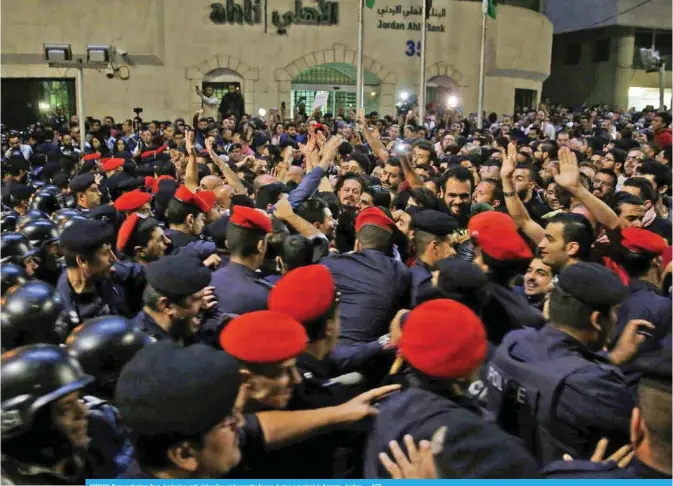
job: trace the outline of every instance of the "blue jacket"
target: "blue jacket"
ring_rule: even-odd
[[[231,262],[225,267],[219,269],[213,273],[210,285],[215,287],[215,292],[220,310],[225,313],[239,315],[260,310],[266,310],[268,297],[272,284],[266,281],[256,272],[238,263]]]
[[[65,269],[59,278],[57,285],[57,291],[61,298],[64,306],[64,310],[68,313],[72,322],[76,325],[92,318],[108,315],[118,315],[130,318],[132,316],[127,306],[123,288],[117,285],[109,278],[98,281],[94,286],[94,293],[88,293],[78,294],[72,289],[67,276],[67,270]]]

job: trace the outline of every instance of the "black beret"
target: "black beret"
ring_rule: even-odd
[[[101,205],[95,208],[88,213],[86,217],[90,219],[94,219],[109,222],[116,221],[117,217],[117,212],[114,206],[107,204]]]
[[[121,191],[127,191],[132,190],[138,188],[143,188],[145,185],[145,177],[127,177],[110,187],[115,188]]]
[[[445,236],[451,234],[459,227],[456,219],[449,215],[435,210],[423,210],[413,215],[411,222],[411,228],[429,233],[438,236]]]
[[[167,255],[147,265],[146,270],[147,282],[156,290],[161,294],[174,300],[179,300],[198,292],[210,284],[211,274],[198,258],[180,255]]]
[[[78,173],[79,174],[81,175],[90,173],[91,171],[97,167],[97,161],[95,160],[87,160],[83,162],[81,167]]]
[[[26,159],[20,156],[18,157],[10,157],[9,162],[9,168],[17,174],[20,170],[29,171],[30,169],[30,165]]]
[[[60,240],[61,245],[65,250],[80,254],[89,252],[100,248],[105,244],[112,244],[114,237],[114,230],[112,226],[106,222],[95,219],[74,220],[71,225],[64,229],[61,235]]]
[[[33,187],[22,184],[15,183],[11,185],[11,189],[10,193],[13,198],[18,201],[25,201],[29,200],[31,195],[37,190]]]
[[[207,227],[205,231],[213,240],[218,248],[225,249],[224,243],[226,239],[226,233],[229,221],[229,216],[224,215],[217,220],[209,225]]]
[[[639,387],[655,388],[670,394],[672,390],[672,374],[671,335],[669,334],[665,339],[661,341],[662,349],[643,354],[636,359],[633,363],[633,368],[642,373],[641,378],[639,383]]]
[[[614,272],[601,265],[594,263],[579,262],[565,268],[558,276],[558,281],[555,286],[561,293],[565,293],[590,306],[611,306],[622,302],[628,294],[628,289]]]
[[[68,187],[69,181],[69,175],[63,172],[58,172],[57,174],[53,176],[52,181],[52,183],[61,189],[67,187]]]
[[[95,178],[93,174],[86,173],[75,176],[70,182],[69,186],[73,193],[78,193],[86,191],[89,187],[95,183]]]
[[[223,351],[201,344],[184,347],[172,341],[162,341],[143,347],[122,370],[116,386],[116,405],[124,419],[124,423],[138,436],[150,436],[180,434],[188,435],[203,434],[232,414],[241,383],[239,366],[235,358]]]

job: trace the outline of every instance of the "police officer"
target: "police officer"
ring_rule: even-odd
[[[261,277],[257,272],[264,260],[267,248],[268,235],[272,232],[272,223],[267,215],[255,209],[242,206],[235,206],[229,220],[226,232],[227,245],[231,253],[229,265],[214,272],[211,283],[215,290],[215,294],[223,312],[240,315],[249,312],[266,309],[269,292],[272,286]]]
[[[590,460],[567,460],[553,462],[545,468],[546,478],[563,479],[579,478],[642,479],[671,478],[672,465],[671,432],[673,425],[671,421],[671,355],[669,350],[667,354],[660,355],[641,370],[642,377],[638,386],[638,400],[631,417],[630,434],[630,447],[625,452],[634,454],[632,460],[625,466],[612,457],[603,461],[601,456]],[[602,441],[598,448],[605,450],[606,444]]]
[[[29,208],[38,210],[50,215],[59,210],[61,206],[58,199],[59,189],[53,185],[49,185],[41,188],[34,195],[30,202]]]
[[[27,224],[21,228],[20,233],[27,237],[30,242],[35,248],[39,249],[40,264],[35,273],[35,277],[51,284],[55,286],[64,268],[62,261],[62,254],[59,241],[60,237],[60,231],[56,223],[50,220],[43,220],[41,219]]]
[[[206,229],[206,232],[216,245],[216,250],[217,254],[220,258],[220,262],[217,267],[213,269],[215,271],[228,265],[230,260],[230,252],[226,243],[226,235],[230,216],[224,215],[214,222],[208,225]]]
[[[432,273],[435,269],[438,261],[456,255],[450,234],[458,229],[458,223],[453,217],[441,212],[433,210],[424,210],[416,213],[412,216],[411,225],[413,232],[413,239],[416,250],[416,264],[410,269],[411,275],[411,307],[414,307],[426,299],[428,295],[432,293]]]
[[[3,311],[0,319],[2,326],[2,345],[4,350],[9,350],[21,346],[38,343],[59,344],[66,338],[69,328],[68,315],[63,313],[63,305],[60,297],[53,286],[38,280],[33,280],[11,288],[3,298]]]
[[[474,263],[481,267],[488,277],[490,282],[489,288],[490,300],[483,310],[482,317],[487,330],[489,342],[497,346],[508,331],[524,327],[540,328],[546,322],[540,311],[534,308],[522,297],[511,290],[511,281],[526,270],[533,255],[525,240],[519,235],[515,222],[507,215],[494,211],[488,211],[471,217],[468,226],[475,249]]]
[[[22,267],[25,272],[27,277],[31,278],[34,277],[36,272],[39,267],[39,249],[34,248],[26,237],[20,233],[12,232],[5,232],[0,237],[0,262],[3,263],[9,262],[14,263]]]
[[[5,294],[11,287],[24,283],[27,279],[24,269],[15,263],[8,262],[0,264],[0,275],[1,295],[4,296]]]
[[[85,374],[77,362],[69,357],[65,349],[45,343],[22,347],[3,354],[0,368],[2,399],[2,445],[3,451],[2,474],[15,484],[83,484],[85,479],[110,477],[116,473],[110,427],[102,423],[104,419],[98,415],[91,415],[81,398],[83,388],[94,379]]]
[[[469,441],[470,435],[477,433],[481,436],[488,435],[498,438],[501,450],[513,454],[521,462],[498,461],[499,469],[489,471],[490,477],[519,477],[520,470],[530,470],[534,462],[515,438],[503,433],[496,425],[486,421],[479,408],[464,394],[464,390],[486,356],[487,344],[485,328],[479,318],[463,304],[447,299],[435,299],[419,305],[408,314],[400,341],[400,354],[410,367],[402,377],[406,385],[402,392],[392,394],[378,404],[379,413],[369,434],[364,459],[364,472],[366,478],[385,478],[389,475],[379,460],[380,454],[388,451],[389,442],[396,439],[400,444],[407,434],[418,440],[430,440],[437,429],[443,426],[448,428],[444,446],[450,453],[454,447],[458,451],[452,460],[458,471],[466,469],[464,463],[466,457],[477,457],[483,453],[481,444]],[[480,477],[480,471],[473,471],[474,477]]]
[[[214,201],[209,203],[198,194],[193,193],[183,185],[176,190],[166,209],[165,216],[169,226],[166,235],[171,241],[170,255],[183,254],[198,258],[208,266],[213,266],[219,263],[219,257],[211,255],[217,252],[214,242],[204,240],[201,234],[205,224],[205,216],[212,208]]]
[[[387,256],[392,241],[395,224],[380,208],[372,207],[361,211],[355,221],[356,241],[354,252],[326,258],[321,261],[331,272],[341,295],[340,302],[341,332],[338,345],[333,353],[333,358],[343,371],[361,371],[372,364],[372,360],[386,355],[388,330],[390,322],[399,309],[409,308],[411,278],[409,271],[402,263]],[[374,370],[371,375],[377,375],[380,370]],[[391,363],[382,363],[386,369]]]
[[[564,452],[578,458],[589,457],[594,444],[602,437],[609,437],[615,445],[626,440],[634,398],[627,388],[624,376],[614,364],[626,361],[635,355],[634,344],[643,340],[635,336],[640,324],[652,327],[643,321],[633,321],[608,357],[598,354],[606,344],[614,325],[614,309],[627,296],[627,289],[613,272],[597,264],[580,262],[566,268],[560,275],[551,295],[549,307],[550,323],[540,330],[528,329],[516,330],[505,336],[488,367],[488,407],[496,416],[503,429],[522,438],[541,464],[545,464],[560,458]]]
[[[126,478],[157,479],[212,478],[223,477],[242,459],[239,444],[239,428],[241,424],[240,406],[237,402],[241,378],[236,360],[227,353],[199,344],[184,348],[170,340],[143,347],[123,369],[116,386],[117,405],[126,425],[132,429],[137,460],[122,477]]]
[[[69,186],[76,204],[75,208],[85,214],[100,205],[102,196],[94,175],[89,173],[86,173],[75,176],[70,182]]]
[[[161,258],[147,265],[146,270],[147,283],[142,296],[143,308],[133,319],[133,323],[156,340],[172,340],[183,343],[191,341],[201,324],[200,316],[205,300],[211,303],[212,289],[207,287],[211,278],[210,271],[196,258],[183,255],[169,255]]]
[[[113,227],[102,221],[88,220],[77,220],[62,232],[60,242],[65,258],[66,268],[59,278],[57,285],[57,289],[64,303],[65,309],[76,323],[80,323],[87,319],[110,314],[128,316],[129,312],[126,304],[124,290],[110,279],[110,274],[116,259],[111,246],[114,236]]]
[[[271,291],[269,298],[269,309],[289,315],[303,324],[308,337],[308,343],[304,352],[298,355],[296,365],[302,380],[294,388],[287,410],[299,410],[314,409],[342,404],[366,390],[362,375],[355,373],[342,375],[330,359],[329,354],[336,344],[339,334],[339,297],[332,277],[328,269],[322,265],[309,265],[292,270],[282,277]],[[340,430],[324,434],[266,456],[264,470],[266,477],[310,478],[325,477],[343,478],[350,477],[362,477],[361,462],[364,434],[357,430]],[[310,461],[298,462],[292,458],[311,457]]]
[[[117,211],[124,213],[127,217],[134,213],[138,213],[143,216],[146,217],[152,216],[151,201],[152,197],[151,194],[136,189],[123,194],[114,200],[114,206]]]

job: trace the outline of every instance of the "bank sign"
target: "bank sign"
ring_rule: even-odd
[[[211,11],[209,17],[213,23],[224,25],[263,25],[266,33],[270,28],[280,35],[286,35],[291,25],[324,26],[334,26],[339,24],[339,0],[295,0],[290,9],[269,11],[270,4],[277,5],[277,1],[265,0],[227,0],[223,2],[210,4]],[[376,15],[376,29],[419,32],[423,29],[422,7],[418,5],[391,4],[381,5],[386,0],[378,0],[373,9],[365,8],[365,16]],[[427,27],[428,32],[446,32],[444,21],[447,14],[446,8],[434,8],[430,9]],[[347,5],[356,9],[357,3],[351,0]]]

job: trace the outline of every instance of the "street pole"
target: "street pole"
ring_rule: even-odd
[[[77,105],[77,114],[79,122],[80,136],[80,149],[82,154],[85,152],[85,142],[86,130],[84,110],[84,70],[81,62],[77,69],[76,87]]]
[[[485,60],[486,23],[488,4],[488,0],[483,0],[482,5],[482,20],[481,43],[479,77],[478,107],[477,120],[477,125],[479,129],[483,129],[484,92]]]
[[[663,60],[660,65],[659,76],[659,93],[660,105],[659,110],[663,111],[665,103],[665,72],[666,64]]]
[[[358,33],[357,56],[357,72],[356,81],[357,85],[356,92],[356,99],[357,113],[359,114],[361,108],[364,108],[364,30],[364,4],[365,0],[359,0],[358,5]]]
[[[427,0],[422,0],[422,23],[423,21],[421,36],[420,73],[419,94],[418,98],[419,106],[419,121],[421,126],[425,126],[426,89],[426,48],[427,26],[427,19],[428,15],[427,8]]]

